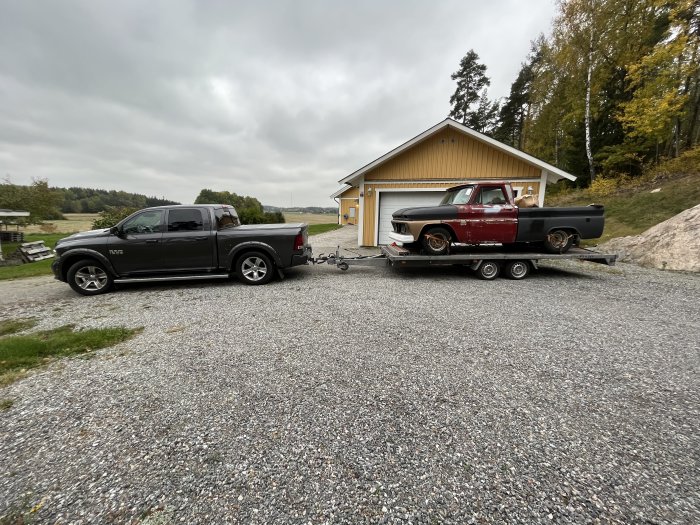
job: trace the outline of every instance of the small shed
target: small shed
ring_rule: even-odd
[[[544,201],[546,185],[562,179],[575,180],[576,177],[554,166],[465,126],[448,118],[340,180],[341,188],[331,196],[340,200],[339,224],[358,224],[358,246],[376,246],[390,243],[391,219],[394,212],[404,207],[438,205],[446,189],[459,184],[492,180],[505,180],[512,183],[516,196],[531,193],[537,196],[541,207]]]

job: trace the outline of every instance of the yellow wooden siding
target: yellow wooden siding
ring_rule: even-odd
[[[451,180],[474,179],[501,179],[508,180],[520,178],[539,178],[541,173],[540,169],[453,129],[444,129],[420,143],[365,174],[365,181],[374,180],[423,180],[438,179]]]
[[[339,217],[339,224],[358,224],[359,218],[359,206],[358,199],[347,199],[343,198],[340,200]],[[355,217],[351,217],[349,209],[353,207],[356,207]],[[347,216],[347,219],[344,217]]]

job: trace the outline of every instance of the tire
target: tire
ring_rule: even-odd
[[[525,261],[515,260],[517,261],[510,261],[505,267],[504,271],[506,276],[510,279],[518,280],[525,279],[529,275],[530,271],[530,266],[529,262]]]
[[[105,293],[111,290],[113,286],[113,278],[103,264],[93,259],[84,259],[73,264],[69,269],[67,275],[67,279],[68,283],[73,290],[82,295],[90,296]]]
[[[493,280],[497,278],[500,273],[500,265],[495,261],[483,261],[479,267],[476,271],[479,278],[483,280]]]
[[[554,230],[547,235],[544,241],[544,248],[547,253],[557,253],[562,254],[567,252],[573,244],[574,239],[574,235],[570,234],[564,230],[558,229],[560,230]]]
[[[425,252],[430,255],[444,255],[448,253],[452,238],[450,231],[445,228],[439,227],[431,227],[424,231],[421,236],[421,244]]]
[[[274,276],[274,266],[268,255],[261,252],[248,252],[239,258],[236,265],[236,273],[240,281],[248,285],[262,285],[271,281]]]

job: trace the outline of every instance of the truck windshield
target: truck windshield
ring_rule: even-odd
[[[473,186],[468,186],[455,191],[448,192],[443,199],[440,204],[442,205],[451,204],[467,204],[471,195],[473,190]]]

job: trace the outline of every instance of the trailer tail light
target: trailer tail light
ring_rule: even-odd
[[[302,233],[300,233],[296,235],[294,243],[295,250],[303,250],[304,248],[304,237]]]

